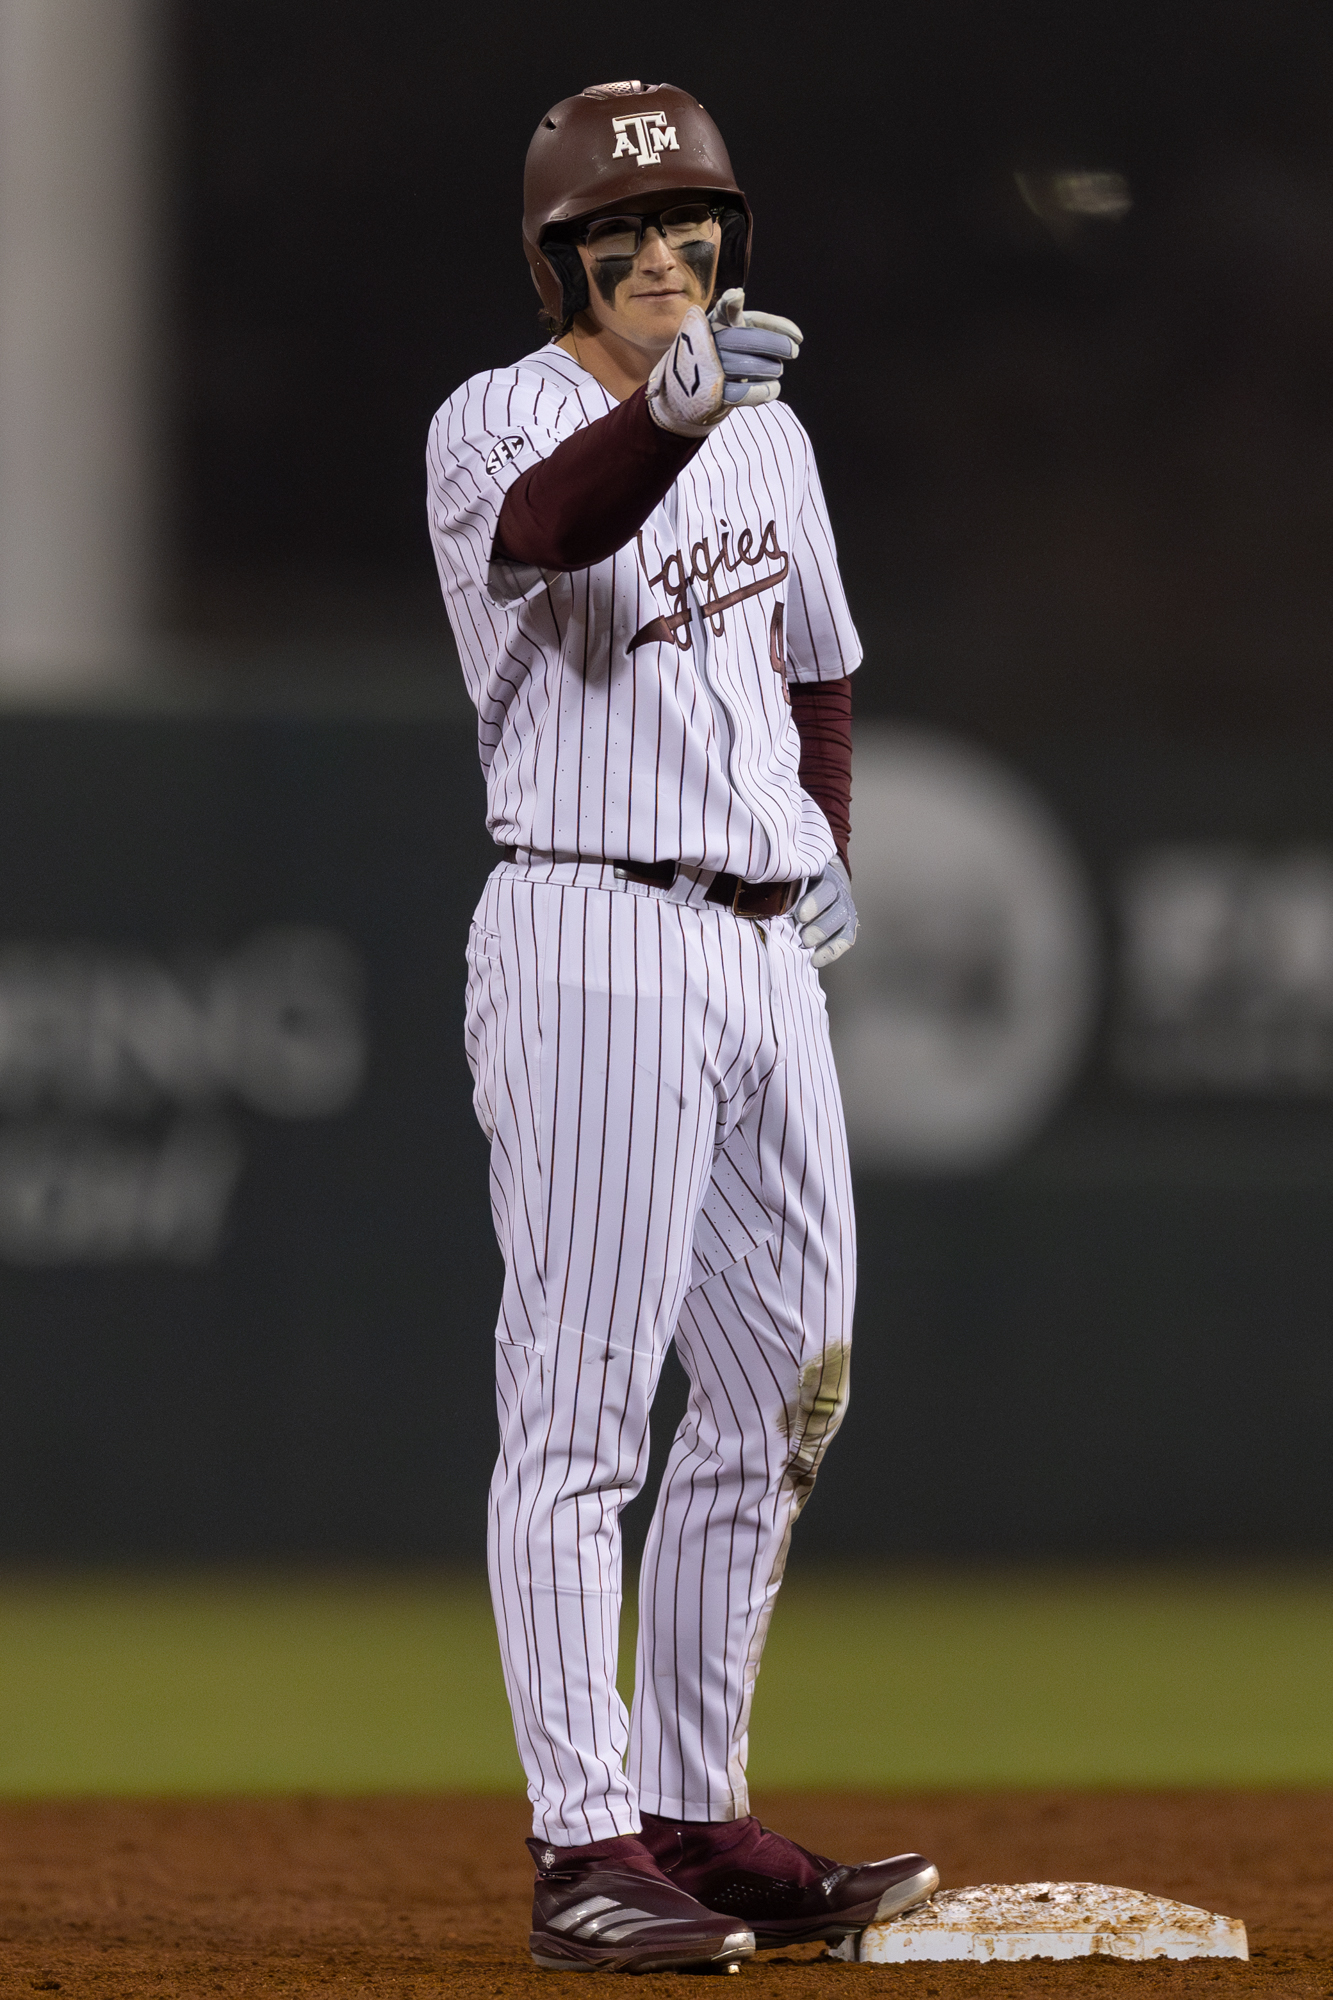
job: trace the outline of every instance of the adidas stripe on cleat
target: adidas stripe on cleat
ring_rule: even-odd
[[[558,1849],[532,1839],[527,1843],[538,1867],[530,1948],[534,1961],[545,1969],[664,1970],[695,1966],[735,1964],[754,1953],[754,1933],[736,1919],[710,1911],[665,1878],[637,1837],[628,1836],[574,1849]]]

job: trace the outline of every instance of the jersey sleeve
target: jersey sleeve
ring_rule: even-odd
[[[838,567],[835,544],[811,446],[802,427],[791,419],[803,445],[806,463],[806,481],[793,539],[786,619],[786,647],[790,679],[800,682],[836,680],[851,674],[863,659],[863,650],[851,616]]]
[[[520,601],[540,591],[555,575],[531,565],[495,559],[493,550],[500,511],[509,488],[583,422],[562,422],[562,405],[545,382],[526,383],[521,370],[514,369],[470,380],[445,403],[432,422],[427,451],[428,520],[445,599],[470,584],[498,607]]]

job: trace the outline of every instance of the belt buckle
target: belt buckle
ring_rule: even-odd
[[[731,906],[732,913],[739,917],[745,914],[740,907],[741,898],[750,885],[743,878],[737,877],[736,885]]]

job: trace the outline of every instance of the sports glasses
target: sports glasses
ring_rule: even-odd
[[[676,249],[706,237],[712,224],[726,212],[724,205],[686,204],[646,215],[620,214],[595,218],[583,226],[578,238],[596,259],[637,256],[646,230],[653,227],[659,230],[669,248]]]

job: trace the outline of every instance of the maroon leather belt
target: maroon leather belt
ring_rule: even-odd
[[[803,885],[801,880],[773,883],[751,884],[728,873],[715,876],[706,893],[706,900],[727,906],[738,915],[757,920],[781,917],[792,909],[800,896]]]
[[[800,880],[774,883],[750,883],[732,874],[721,873],[714,876],[705,894],[705,900],[731,909],[735,914],[755,920],[766,920],[786,914],[798,899],[803,885]],[[626,860],[613,863],[616,877],[669,889],[675,882],[677,864],[671,860],[649,865]]]
[[[732,874],[721,873],[714,876],[705,894],[705,900],[729,908],[737,915],[756,920],[773,919],[790,911],[798,899],[803,885],[801,880],[772,883],[750,883]],[[671,859],[652,864],[616,859],[612,864],[616,878],[665,889],[673,887],[679,865]],[[506,862],[516,859],[515,848],[505,847],[500,850]]]

